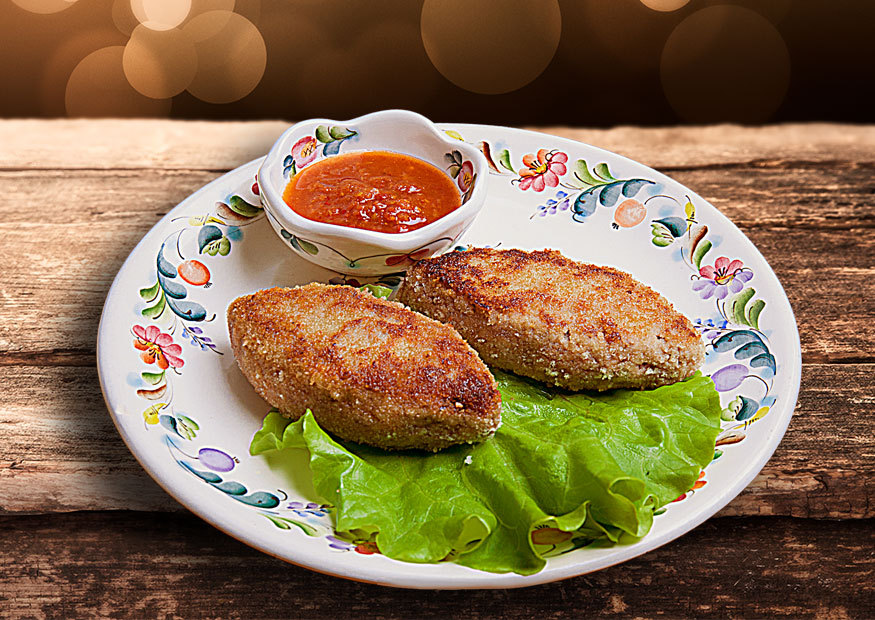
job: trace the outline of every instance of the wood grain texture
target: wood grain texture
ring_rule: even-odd
[[[105,409],[94,368],[9,366],[0,367],[0,385],[4,385],[4,402],[0,415],[0,430],[5,446],[0,461],[0,513],[29,513],[86,510],[145,510],[178,511],[183,509],[148,478],[119,437]],[[723,515],[778,515],[802,517],[851,518],[875,517],[875,419],[871,414],[875,389],[875,364],[806,365],[803,386],[791,425],[771,461],[747,489],[723,510]]]
[[[0,120],[0,169],[142,169],[146,168],[226,170],[265,154],[279,135],[291,123],[284,121],[243,122],[209,122],[146,120]],[[691,127],[586,129],[550,126],[528,128],[598,146],[660,169],[671,170],[677,167],[708,167],[713,165],[774,163],[786,161],[829,162],[840,161],[875,162],[875,126],[854,126],[820,123],[807,123],[757,127],[726,125]]]
[[[875,340],[875,126],[803,124],[762,127],[617,128],[598,130],[547,127],[543,131],[597,145],[657,168],[698,193],[732,219],[758,247],[783,283],[797,316],[805,362],[798,404],[786,436],[758,478],[717,516],[675,542],[645,556],[595,574],[523,590],[458,592],[406,591],[344,581],[288,565],[246,547],[190,515],[145,474],[116,433],[100,393],[94,359],[98,318],[112,279],[136,243],[173,206],[212,179],[266,152],[288,122],[227,123],[147,120],[0,121],[0,261],[0,386],[0,442],[0,617],[333,617],[341,614],[380,617],[707,617],[871,618],[875,616]]]
[[[797,618],[871,618],[875,613],[875,527],[874,521],[838,522],[778,518],[714,519],[670,544],[614,568],[554,583],[513,590],[417,591],[396,589],[342,580],[289,565],[249,548],[190,516],[106,513],[0,518],[0,607],[7,618],[134,617],[212,617],[235,618],[271,617],[466,618],[651,617],[655,616],[711,618],[779,616]]]
[[[684,537],[645,556],[595,574],[523,590],[458,592],[406,591],[344,581],[288,565],[246,547],[190,515],[145,474],[117,434],[101,397],[95,366],[95,337],[103,302],[118,268],[146,232],[177,203],[222,173],[266,153],[287,122],[234,123],[104,120],[0,121],[0,258],[5,266],[0,272],[0,441],[0,617],[180,616],[245,617],[286,616],[306,618],[344,614],[381,617],[637,617],[641,616],[875,618],[875,335],[875,126],[803,124],[764,127],[616,128],[604,130],[540,128],[547,132],[600,146],[657,168],[698,193],[734,221],[766,257],[787,291],[799,325],[804,365],[799,402],[786,436],[760,475],[718,515]]]

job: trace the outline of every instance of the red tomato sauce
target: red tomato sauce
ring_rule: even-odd
[[[437,220],[461,206],[461,198],[452,179],[437,167],[411,156],[383,151],[368,151],[333,156],[310,165],[292,178],[283,194],[284,201],[294,211],[307,219],[344,226],[387,233],[402,233],[415,230]]]

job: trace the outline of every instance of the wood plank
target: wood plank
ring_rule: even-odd
[[[35,120],[0,120],[0,169],[139,169],[148,168],[226,170],[264,154],[289,123],[284,121],[240,122],[215,122],[102,119],[61,119],[53,121]],[[875,161],[875,126],[811,123],[750,127],[733,125],[657,128],[621,127],[609,129],[574,129],[566,127],[530,127],[537,130],[574,139],[619,153],[656,168],[670,170],[676,167],[705,167],[743,162],[777,163],[787,161],[829,162],[834,161]]]
[[[4,385],[4,401],[0,411],[0,432],[5,446],[0,461],[0,513],[56,512],[82,510],[183,510],[142,471],[119,437],[101,399],[95,368],[0,366],[0,385]],[[723,511],[723,515],[775,515],[834,518],[875,518],[875,419],[871,414],[875,389],[875,364],[805,365],[804,380],[794,418],[775,455],[751,485]]]
[[[798,123],[756,127],[725,124],[693,127],[668,127],[646,128],[626,126],[600,130],[563,127],[530,127],[535,130],[576,140],[618,153],[662,171],[670,172],[680,168],[708,168],[730,166],[734,164],[757,164],[767,166],[779,166],[789,162],[872,162],[875,158],[875,125],[850,125],[819,123]]]
[[[875,364],[844,365],[818,364],[804,364],[801,389],[792,421],[780,445],[767,465],[745,490],[718,514],[722,516],[771,515],[775,514],[799,517],[837,518],[875,518],[875,420],[872,415],[875,403]]]
[[[834,230],[764,229],[755,228],[745,231],[750,240],[755,244],[774,270],[791,302],[800,334],[803,360],[811,363],[875,361],[875,335],[860,327],[871,324],[875,316],[875,290],[875,235],[867,229]]]
[[[290,565],[251,549],[190,516],[131,513],[82,513],[67,515],[0,518],[0,599],[5,617],[285,617],[308,618],[328,617],[431,618],[647,617],[654,616],[712,618],[738,617],[871,618],[875,613],[875,525],[873,521],[833,522],[780,518],[714,519],[668,545],[613,568],[558,582],[514,590],[434,591],[403,590],[343,580]]]
[[[747,233],[780,276],[797,314],[805,361],[799,404],[787,435],[762,473],[721,513],[687,536],[640,559],[592,575],[522,591],[409,592],[343,581],[287,565],[247,548],[186,513],[145,474],[124,446],[105,410],[94,369],[94,336],[104,297],[119,266],[144,233],[177,202],[224,171],[263,154],[287,124],[104,120],[0,121],[0,187],[5,199],[0,207],[0,299],[0,383],[4,388],[0,432],[5,447],[0,463],[0,617],[155,616],[315,616],[357,613],[383,617],[468,615],[509,617],[618,615],[622,616],[875,617],[875,399],[875,335],[867,328],[875,317],[875,202],[875,126],[817,124],[745,128],[733,126],[601,130],[546,128],[551,132],[602,146],[663,170],[716,205]],[[62,513],[82,510],[119,510],[113,513]]]
[[[7,198],[0,206],[0,233],[4,240],[0,253],[5,268],[0,272],[0,363],[31,363],[92,364],[95,332],[108,287],[125,258],[150,227],[179,201],[220,173],[213,172],[152,170],[148,171],[0,172],[0,190]],[[875,189],[875,177],[868,169],[843,166],[825,166],[817,182],[807,183],[808,168],[795,168],[781,174],[748,168],[714,172],[686,172],[692,185],[702,185],[705,197],[721,205],[742,227],[771,264],[788,293],[796,313],[806,362],[849,362],[875,360],[875,332],[859,328],[875,320],[875,306],[869,300],[875,298],[875,237],[871,233],[875,212],[871,197]],[[41,329],[19,329],[23,317]]]
[[[668,173],[674,179],[702,196],[747,233],[753,228],[836,229],[857,229],[875,227],[875,166],[858,162],[809,164],[792,162],[781,166],[747,165],[724,169],[695,169],[679,168]]]
[[[283,121],[233,122],[99,119],[9,120],[0,120],[0,142],[5,146],[0,152],[0,168],[13,170],[28,169],[38,170],[77,169],[118,169],[139,170],[151,168],[172,169],[228,170],[257,157],[265,155],[273,143],[289,124]]]

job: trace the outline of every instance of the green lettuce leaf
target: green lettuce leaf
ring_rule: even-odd
[[[654,511],[687,491],[713,457],[720,416],[719,398],[710,379],[701,376],[650,391],[619,390],[604,394],[567,393],[499,371],[495,376],[502,395],[502,425],[492,439],[475,445],[457,446],[437,453],[389,452],[333,439],[319,427],[310,411],[295,423],[272,411],[253,439],[250,450],[253,455],[273,450],[306,449],[309,453],[315,491],[336,507],[336,530],[358,539],[374,536],[380,552],[392,558],[414,562],[436,562],[450,559],[472,568],[494,572],[536,573],[546,564],[532,542],[532,530],[546,527],[574,534],[574,546],[633,541],[650,531]]]

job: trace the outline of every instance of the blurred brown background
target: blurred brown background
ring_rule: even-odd
[[[415,0],[0,0],[0,23],[4,29],[0,55],[4,94],[0,99],[0,117],[117,116],[230,119],[331,117],[346,118],[385,107],[408,107],[440,121],[599,126],[622,124],[651,125],[729,121],[747,123],[811,120],[872,122],[875,90],[875,3],[863,0]]]

